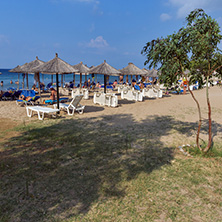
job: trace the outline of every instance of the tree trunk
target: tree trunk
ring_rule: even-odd
[[[212,141],[212,127],[211,112],[211,107],[209,97],[208,86],[209,80],[209,76],[207,76],[206,87],[206,95],[207,99],[208,111],[208,143],[207,147],[204,148],[203,152],[206,152],[204,153],[208,152],[211,147]]]
[[[197,106],[199,118],[198,128],[196,138],[196,144],[199,149],[201,152],[203,151],[199,143],[199,139],[200,131],[202,123],[201,111],[199,103],[195,97],[193,93],[190,89],[188,80],[187,79],[186,77],[187,84],[188,90],[189,91]]]

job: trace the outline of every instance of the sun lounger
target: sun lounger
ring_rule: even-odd
[[[64,103],[60,103],[59,105],[60,109],[65,109],[67,111],[68,115],[73,115],[75,111],[79,112],[79,114],[82,114],[84,110],[85,106],[82,106],[80,103],[81,99],[82,101],[83,95],[76,95],[69,104]],[[54,108],[56,108],[56,104],[55,103]]]
[[[36,105],[36,101],[40,98],[40,96],[36,96],[36,94],[34,90],[22,90],[20,96],[22,95],[26,97],[32,97],[28,100],[26,100],[18,99],[16,102],[17,106],[18,104],[22,105],[20,104],[31,105]]]
[[[52,104],[50,105],[57,103],[57,100],[45,100],[45,104]],[[62,97],[64,98],[59,98],[59,102],[64,102],[68,101],[69,98],[67,97]]]
[[[27,115],[28,117],[32,117],[33,111],[37,112],[38,116],[39,121],[40,120],[43,120],[44,119],[44,115],[45,113],[54,115],[61,110],[57,109],[55,109],[46,107],[38,106],[28,106],[26,107]]]
[[[154,89],[155,88],[150,89],[144,88],[142,92],[142,93],[144,97],[153,98],[162,98],[162,90]]]
[[[105,105],[113,107],[117,107],[118,105],[118,97],[113,93],[106,93],[106,94],[102,92],[95,92],[94,95],[93,100],[94,104]]]
[[[127,89],[121,92],[121,99],[126,99],[130,101],[141,101],[139,102],[143,101],[143,95],[140,91],[134,90],[127,90]]]
[[[18,99],[16,102],[17,106],[18,105],[20,104],[21,106],[21,104],[30,105],[36,105],[36,101],[41,97],[39,96],[35,96],[33,97],[28,100],[24,100]]]
[[[5,92],[4,92],[1,98],[1,100],[13,100],[13,96],[12,92],[7,91]]]
[[[73,98],[77,95],[83,95],[83,99],[87,99],[85,100],[89,99],[89,90],[86,88],[81,89],[81,91],[78,87],[77,89],[73,89],[72,92],[72,98]]]

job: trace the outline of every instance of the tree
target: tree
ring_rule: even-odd
[[[196,9],[190,13],[186,19],[186,26],[182,28],[177,32],[164,38],[158,38],[147,43],[144,47],[141,53],[145,55],[147,59],[144,64],[149,66],[149,68],[155,67],[159,65],[161,72],[160,79],[166,83],[170,83],[174,82],[181,77],[185,77],[188,83],[188,89],[192,97],[197,105],[199,117],[199,121],[196,139],[196,146],[204,153],[208,152],[212,144],[212,132],[211,109],[209,97],[208,85],[209,79],[214,71],[221,69],[221,64],[217,64],[221,61],[220,51],[217,46],[222,38],[218,23],[204,12],[202,9]],[[208,108],[208,143],[206,147],[202,147],[199,142],[199,138],[202,122],[201,111],[199,103],[192,92],[189,88],[189,83],[187,79],[188,74],[184,74],[187,69],[190,70],[189,77],[190,75],[190,82],[198,80],[202,84],[206,83],[206,96]]]

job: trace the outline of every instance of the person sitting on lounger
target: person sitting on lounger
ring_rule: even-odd
[[[51,86],[50,88],[51,94],[49,99],[51,100],[55,100],[57,96],[57,93],[55,89]]]
[[[118,83],[116,79],[115,81],[114,81],[112,86],[113,86],[114,89]]]
[[[95,87],[98,88],[100,88],[101,87],[100,82],[97,82]]]
[[[19,99],[23,100],[28,101],[34,97],[28,96],[20,95]]]

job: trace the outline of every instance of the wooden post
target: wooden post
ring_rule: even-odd
[[[126,75],[126,85],[128,82],[128,75]]]
[[[63,74],[61,74],[61,86],[63,89]]]
[[[29,89],[28,78],[28,72],[26,75],[26,83],[27,89]]]
[[[58,73],[56,73],[56,78],[57,92],[57,109],[59,109],[59,83],[58,85],[59,82],[58,77]]]
[[[40,73],[38,73],[38,79],[39,89],[40,103],[42,102],[41,95],[40,81]]]
[[[24,82],[25,74],[23,72],[22,78],[23,76],[22,89],[24,89]]]
[[[17,88],[19,91],[19,86],[20,74],[18,72],[18,84]]]
[[[75,86],[75,72],[73,75],[73,80],[74,86],[73,89]]]
[[[107,79],[105,74],[104,76],[104,93],[106,93],[106,84],[107,82],[106,81]]]
[[[82,86],[82,73],[80,73],[80,90]]]

